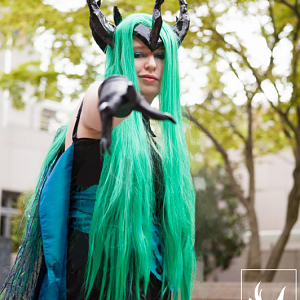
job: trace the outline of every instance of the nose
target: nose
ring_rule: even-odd
[[[156,68],[156,64],[155,59],[153,54],[152,54],[148,56],[148,59],[145,65],[145,69],[148,70],[154,71]]]

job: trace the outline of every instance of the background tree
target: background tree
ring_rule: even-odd
[[[201,168],[196,176],[194,176],[194,182],[196,190],[196,235],[195,250],[197,259],[203,261],[204,271],[204,280],[214,269],[219,268],[226,270],[230,265],[233,258],[240,255],[245,246],[243,239],[243,235],[245,232],[244,216],[238,210],[239,202],[231,191],[231,187],[228,181],[228,178],[223,166],[219,165],[212,168]]]
[[[226,1],[218,7],[219,1],[202,2],[201,18],[202,24],[198,27],[201,31],[192,38],[197,39],[203,52],[200,62],[208,68],[208,85],[205,91],[205,100],[199,105],[194,106],[190,113],[186,114],[190,121],[207,135],[223,159],[230,182],[232,191],[247,211],[248,221],[251,232],[247,264],[246,268],[253,269],[261,269],[259,231],[254,207],[255,201],[255,173],[254,162],[256,157],[266,153],[276,152],[286,146],[290,147],[295,159],[295,165],[293,174],[294,182],[287,200],[287,210],[285,226],[281,235],[276,243],[264,268],[271,269],[277,268],[292,229],[298,218],[300,199],[300,145],[299,70],[299,39],[300,21],[299,6],[297,1],[279,0],[275,2],[271,1]],[[246,35],[238,27],[244,25],[226,26],[234,14],[246,21],[252,20],[254,34],[259,40],[260,51],[268,52],[268,61],[260,62],[254,57]],[[244,163],[248,172],[248,192],[247,196],[239,187],[238,180],[232,168],[234,161],[228,153],[228,149],[237,149],[234,141],[243,145],[243,153]],[[284,69],[280,71],[277,52],[282,50],[282,43],[287,43],[289,47],[287,54],[289,60]],[[248,272],[245,280],[260,280],[271,281],[274,277],[276,271],[259,274],[255,272]],[[230,81],[235,81],[235,88],[230,87]]]

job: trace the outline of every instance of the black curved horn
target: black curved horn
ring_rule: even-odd
[[[176,24],[172,26],[173,31],[174,30],[178,37],[178,42],[180,46],[187,33],[189,28],[190,20],[188,14],[187,6],[187,2],[184,0],[179,0],[180,8],[180,14],[179,18],[176,22]]]
[[[87,2],[90,12],[90,27],[92,31],[92,34],[96,42],[102,50],[104,53],[106,50],[106,46],[108,45],[112,47],[113,49],[114,45],[113,37],[115,29],[115,25],[114,25],[107,21],[100,9],[101,3],[101,1],[96,2],[95,0],[87,0]]]
[[[160,32],[162,26],[161,7],[162,3],[163,5],[164,0],[156,0],[155,3],[153,13],[153,24],[152,29],[150,35],[150,44],[152,49],[155,49],[156,46],[158,41]]]
[[[122,21],[122,17],[119,10],[117,6],[114,6],[113,14],[114,20],[115,25],[118,26]]]

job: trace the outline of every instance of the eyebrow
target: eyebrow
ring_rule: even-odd
[[[138,46],[133,46],[134,49],[140,49],[149,48],[147,46],[137,45]]]
[[[146,49],[151,50],[145,45],[140,45],[134,46],[133,44],[133,48],[136,50],[141,50]],[[158,50],[161,51],[165,51],[165,48],[163,47],[161,47],[153,51],[154,52]]]

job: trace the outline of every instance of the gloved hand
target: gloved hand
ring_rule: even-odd
[[[112,121],[113,117],[117,117],[121,118],[129,115],[134,110],[141,112],[151,118],[158,120],[169,120],[176,124],[176,122],[169,113],[164,113],[152,108],[142,95],[139,94],[135,89],[132,82],[123,76],[115,75],[117,76],[111,76],[104,80],[100,86],[98,91],[99,103],[99,109],[102,125],[101,147],[104,153],[106,150],[110,153],[109,148],[111,144],[111,139]]]

